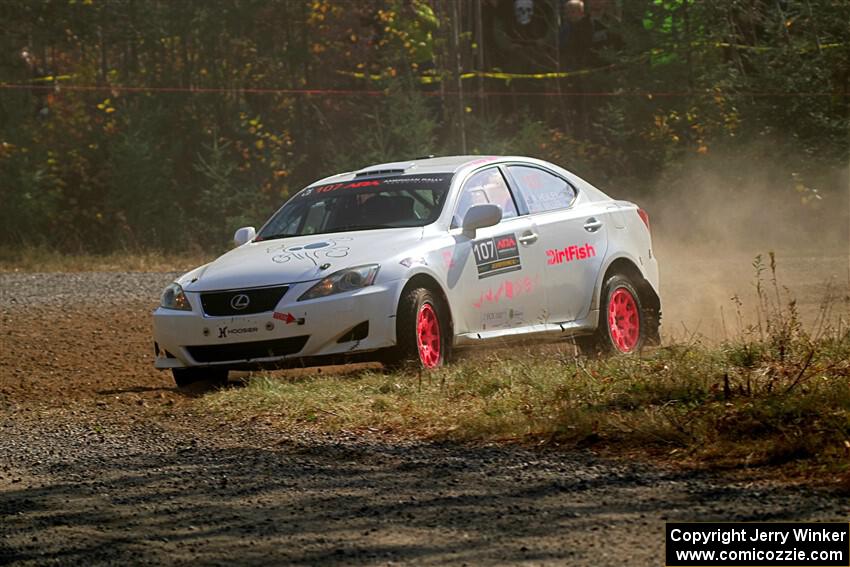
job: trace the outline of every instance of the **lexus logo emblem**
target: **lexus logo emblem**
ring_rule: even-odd
[[[233,296],[230,303],[231,307],[235,310],[242,310],[248,307],[250,303],[250,299],[247,295],[243,294],[239,294]]]

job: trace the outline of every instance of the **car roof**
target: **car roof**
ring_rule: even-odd
[[[419,173],[423,174],[454,173],[466,166],[476,163],[496,162],[504,158],[499,156],[464,155],[455,156],[428,157],[410,160],[377,164],[372,165],[353,171],[338,174],[318,180],[310,185],[319,185],[334,181],[345,181],[356,178],[390,174],[408,174]]]
[[[421,158],[407,161],[393,162],[369,166],[356,171],[355,174],[359,176],[384,170],[402,170],[406,173],[413,173],[413,171],[425,173],[455,172],[461,168],[473,162],[482,161],[480,162],[495,160],[497,156],[464,155],[466,156],[453,156],[431,157]]]
[[[330,183],[345,182],[360,178],[367,178],[385,175],[420,174],[441,174],[449,173],[453,174],[466,167],[468,171],[473,171],[478,166],[487,164],[522,163],[534,166],[541,166],[552,169],[578,188],[593,201],[606,200],[612,200],[609,196],[585,180],[557,165],[538,159],[521,156],[491,155],[462,155],[458,156],[426,157],[406,161],[390,162],[372,165],[356,170],[333,175],[313,182],[307,187],[314,187]]]

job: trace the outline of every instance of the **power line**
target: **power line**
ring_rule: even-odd
[[[390,94],[387,89],[331,89],[309,88],[300,89],[284,88],[241,87],[227,88],[201,87],[162,87],[150,86],[144,87],[116,85],[37,85],[14,83],[0,83],[0,90],[23,90],[53,92],[69,91],[74,92],[137,93],[234,94],[251,94],[337,96],[386,96]],[[582,97],[633,97],[654,98],[712,96],[762,97],[848,97],[846,93],[808,91],[793,92],[789,91],[718,91],[714,90],[698,91],[630,91],[625,90],[607,91],[575,92],[565,91],[557,92],[504,90],[506,91],[465,91],[463,95],[471,97],[510,96]],[[445,90],[441,92],[419,92],[424,96],[457,95],[456,91]]]

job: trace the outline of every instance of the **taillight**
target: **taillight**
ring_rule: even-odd
[[[650,229],[650,224],[649,217],[646,211],[641,208],[637,208],[637,212],[639,216],[646,226],[649,231]]]

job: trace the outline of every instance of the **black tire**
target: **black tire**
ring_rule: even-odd
[[[653,320],[646,312],[641,302],[641,297],[636,288],[627,276],[620,274],[614,274],[603,284],[600,300],[599,321],[595,334],[576,338],[576,343],[584,353],[589,355],[608,354],[629,355],[639,353],[652,333],[650,327]],[[626,312],[630,315],[618,319],[608,312],[614,295],[618,294],[618,300],[625,299]],[[612,328],[612,316],[615,322],[619,320],[623,328],[638,330],[636,339],[629,330],[623,334],[619,328]],[[629,307],[629,298],[633,304]]]
[[[399,303],[396,321],[396,329],[397,345],[383,353],[381,362],[389,368],[411,367],[421,369],[431,369],[444,365],[450,360],[451,344],[452,344],[448,310],[443,301],[435,294],[427,288],[415,288],[405,292]],[[424,309],[429,309],[436,316],[436,323],[439,330],[438,355],[429,357],[420,350],[418,328],[420,313]]]
[[[203,367],[199,368],[176,368],[172,369],[173,378],[177,386],[181,388],[200,382],[205,382],[211,385],[218,386],[223,386],[227,383],[228,377],[228,371],[226,368],[212,367]]]

